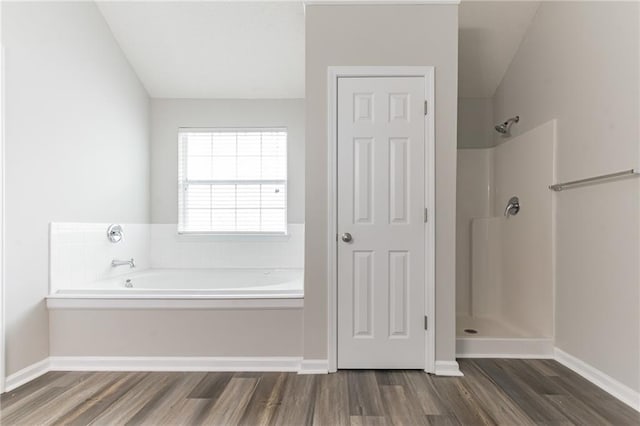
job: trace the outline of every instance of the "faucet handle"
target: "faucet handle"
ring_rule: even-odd
[[[517,215],[520,209],[519,198],[516,196],[512,196],[509,200],[504,212],[504,216],[508,218],[508,217]]]

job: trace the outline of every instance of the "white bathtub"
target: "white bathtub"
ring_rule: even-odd
[[[133,272],[116,277],[92,282],[81,288],[58,289],[47,297],[47,306],[51,309],[101,309],[136,308],[161,309],[171,308],[180,309],[227,308],[231,309],[244,308],[297,308],[303,305],[303,269],[148,269]]]

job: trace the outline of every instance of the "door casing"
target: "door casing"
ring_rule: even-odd
[[[6,380],[6,336],[5,329],[6,325],[5,316],[5,263],[4,259],[5,253],[4,241],[5,227],[4,174],[5,144],[5,56],[4,41],[0,34],[0,393],[5,392]],[[0,2],[0,23],[2,20],[2,5]]]
[[[327,96],[328,135],[327,139],[328,163],[328,184],[327,241],[328,253],[327,276],[329,281],[327,322],[328,350],[328,360],[329,372],[337,372],[338,339],[337,334],[337,298],[338,272],[337,265],[337,143],[338,139],[337,130],[337,101],[338,79],[349,77],[420,77],[425,79],[425,98],[427,102],[427,113],[425,119],[425,199],[428,218],[425,229],[425,315],[429,319],[425,339],[425,355],[424,372],[435,373],[435,338],[436,334],[435,303],[435,124],[435,68],[431,66],[335,66],[328,67]]]

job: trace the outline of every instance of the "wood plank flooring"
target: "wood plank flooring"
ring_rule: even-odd
[[[52,372],[0,397],[0,424],[5,425],[201,425],[540,425],[640,425],[640,414],[556,362],[548,360],[510,360],[479,359],[459,361],[465,377],[456,378],[434,377],[419,371],[380,371],[350,370],[328,375],[299,375],[292,373],[176,373]]]

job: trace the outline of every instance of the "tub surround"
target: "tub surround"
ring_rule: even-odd
[[[121,241],[117,243],[111,243],[107,237],[107,229],[110,223],[51,223],[49,228],[50,266],[50,294],[56,293],[57,289],[72,289],[85,287],[88,283],[120,276],[131,273],[132,269],[126,266],[112,267],[110,262],[114,259],[127,259],[134,258],[136,265],[135,271],[145,270],[151,266],[150,255],[150,235],[151,227],[147,224],[123,224],[124,235]]]
[[[124,236],[121,242],[115,244],[108,241],[106,234],[109,223],[92,224],[82,223],[51,223],[50,228],[50,294],[54,294],[60,289],[83,289],[90,283],[151,269],[302,269],[304,265],[304,224],[289,224],[288,235],[275,237],[249,236],[234,237],[178,235],[176,224],[123,224]],[[116,268],[110,267],[113,258],[124,259],[134,258],[136,263],[135,270],[124,266]]]
[[[152,268],[294,268],[304,268],[304,224],[296,223],[289,223],[288,228],[288,234],[284,236],[220,236],[178,235],[176,231],[176,224],[151,224],[150,262]]]

